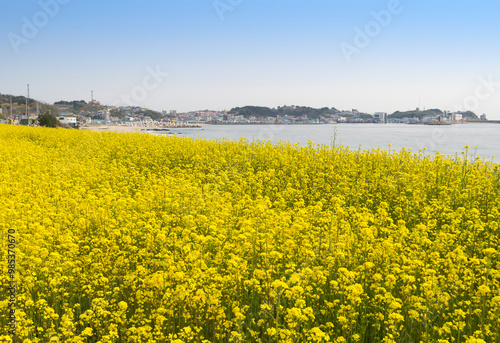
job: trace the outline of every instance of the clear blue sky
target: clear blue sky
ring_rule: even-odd
[[[500,46],[498,42],[500,30],[500,2],[493,0],[476,1],[450,0],[371,0],[363,1],[343,0],[160,0],[141,1],[121,0],[69,0],[11,1],[1,0],[0,27],[0,93],[25,94],[29,82],[32,97],[47,102],[79,99],[90,100],[90,91],[94,90],[94,97],[104,103],[135,104],[159,110],[229,109],[234,106],[255,105],[267,106],[300,105],[346,109],[356,108],[366,112],[405,110],[417,107],[449,109],[468,108],[500,120]],[[384,13],[378,23],[374,13]],[[160,74],[151,76],[151,70],[159,70]]]

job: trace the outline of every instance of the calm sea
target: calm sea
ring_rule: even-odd
[[[222,138],[237,140],[244,137],[248,140],[264,140],[276,143],[283,141],[305,145],[310,141],[316,144],[331,145],[335,135],[336,145],[348,146],[353,150],[374,148],[391,149],[399,150],[404,147],[416,152],[426,147],[426,154],[440,153],[450,155],[463,151],[465,146],[470,146],[472,153],[477,147],[476,155],[489,160],[494,156],[500,157],[500,124],[460,124],[443,126],[394,124],[322,124],[318,125],[204,125],[200,128],[171,129],[172,133],[188,137],[215,140]]]

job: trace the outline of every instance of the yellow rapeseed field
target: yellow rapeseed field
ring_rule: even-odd
[[[16,330],[19,342],[284,342],[500,342],[500,166],[471,157],[469,151],[451,157],[391,150],[352,151],[345,147],[305,146],[259,142],[209,141],[141,134],[98,133],[59,129],[29,128],[0,125],[0,212],[1,246],[0,342],[10,342],[9,315],[8,232],[15,232],[15,277],[17,284]]]

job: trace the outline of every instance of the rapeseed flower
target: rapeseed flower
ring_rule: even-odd
[[[429,156],[404,150],[388,153],[379,149],[352,151],[346,147],[307,146],[241,141],[209,141],[138,134],[100,133],[0,125],[0,228],[5,237],[11,229],[16,235],[17,335],[24,342],[270,342],[394,342],[405,341],[454,342],[500,342],[500,174],[498,164],[468,158],[467,154]],[[0,293],[0,341],[10,342],[7,292]],[[4,290],[9,286],[6,263],[0,281]],[[7,261],[8,243],[5,239],[1,258]]]

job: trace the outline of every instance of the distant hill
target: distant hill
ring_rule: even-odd
[[[326,107],[317,109],[317,108],[306,107],[302,106],[289,106],[291,107],[285,106],[287,107],[279,107],[277,110],[280,115],[286,115],[295,117],[306,116],[311,119],[317,119],[321,116],[333,114],[338,112],[338,110],[334,108],[330,108]]]
[[[62,100],[54,103],[60,110],[64,110],[79,115],[89,116],[95,119],[101,119],[103,118],[96,113],[99,111],[107,109],[111,106],[89,102],[81,100],[66,101]],[[123,108],[117,108],[110,111],[110,116],[113,117],[122,119],[128,116],[136,117],[137,116],[145,116],[155,120],[160,120],[168,117],[157,111],[147,109],[143,109],[139,107],[128,107],[127,109]]]
[[[12,96],[12,111],[13,115],[25,115],[26,111],[26,96],[16,96],[8,94],[0,94],[0,106],[5,109],[9,109],[10,113],[10,101]],[[38,102],[40,113],[49,113],[54,115],[58,115],[58,111],[55,106],[47,104],[43,102]],[[28,109],[31,114],[35,112],[37,108],[37,101],[33,99],[29,98],[28,101]]]
[[[232,108],[229,112],[230,114],[241,115],[247,118],[253,116],[257,118],[262,117],[270,117],[283,116],[287,115],[291,117],[297,117],[306,116],[311,119],[316,119],[323,115],[329,115],[334,114],[338,112],[338,110],[332,107],[332,108],[325,107],[323,108],[316,108],[300,106],[286,106],[275,108],[264,107],[254,106],[246,106],[244,107],[240,107]]]
[[[463,118],[467,118],[476,120],[480,118],[473,112],[471,111],[467,111],[463,112],[456,112],[463,115],[462,116]]]
[[[388,117],[392,119],[419,118],[417,119],[421,120],[425,117],[430,116],[441,116],[445,113],[444,112],[438,109],[428,109],[430,110],[420,111],[415,110],[411,111],[407,111],[403,112],[397,111],[389,115]]]
[[[245,116],[247,118],[251,116],[260,117],[276,117],[277,113],[276,111],[272,109],[267,107],[251,106],[243,106],[245,107],[240,107],[232,108],[229,112],[230,114],[241,115]]]
[[[0,102],[3,103],[10,103],[11,96],[12,98],[12,102],[13,106],[22,105],[26,106],[26,98],[23,96],[17,96],[6,94],[0,94]],[[29,99],[29,105],[31,105],[36,102],[32,99]]]
[[[437,116],[443,116],[444,112],[438,109],[428,109],[430,110],[420,111],[415,110],[411,111],[407,111],[403,112],[397,111],[389,115],[389,118],[393,119],[416,118],[421,120],[425,117],[432,116],[436,117]],[[468,119],[478,119],[478,116],[474,112],[470,111],[463,112],[457,112],[458,114],[462,114],[463,118]]]
[[[89,116],[101,119],[96,112],[109,108],[109,106],[95,104],[81,100],[66,101],[62,100],[56,102],[52,105],[41,102],[38,102],[39,112],[41,114],[45,114],[49,113],[57,116],[63,112],[72,113],[75,115]],[[4,111],[4,115],[10,115],[10,101],[12,97],[12,115],[25,115],[26,111],[26,97],[22,96],[17,96],[0,93],[0,106]],[[147,117],[158,120],[173,116],[163,114],[157,111],[136,107],[130,107],[125,109],[117,109],[112,111],[111,116],[122,117],[128,116],[139,117]],[[37,101],[30,98],[28,101],[28,106],[30,115],[34,115],[36,113],[37,105]]]
[[[74,110],[84,110],[88,108],[90,108],[91,105],[86,103],[86,101],[82,100],[76,100],[72,101],[59,101],[54,103],[54,105],[59,106],[66,106]]]

